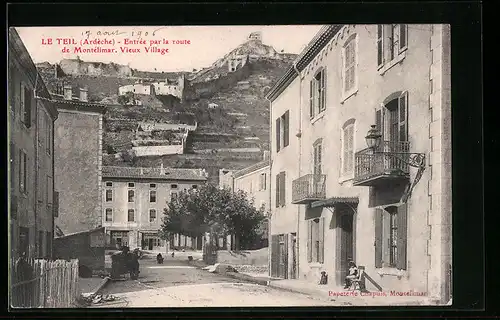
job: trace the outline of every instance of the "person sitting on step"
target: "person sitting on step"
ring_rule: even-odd
[[[349,269],[348,274],[345,279],[345,285],[344,289],[347,289],[351,287],[352,283],[352,281],[350,280],[357,278],[359,270],[354,262],[355,261],[349,261]]]

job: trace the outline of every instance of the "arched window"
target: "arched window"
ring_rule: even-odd
[[[344,95],[348,94],[356,90],[357,84],[357,66],[358,62],[357,51],[357,38],[356,33],[347,39],[342,49],[342,57],[343,91]]]
[[[396,92],[388,96],[376,111],[376,121],[377,129],[382,133],[383,146],[384,150],[394,152],[407,152],[409,136],[408,135],[408,91],[403,91],[401,92]]]
[[[342,176],[349,175],[354,172],[354,143],[355,137],[354,139],[355,129],[355,119],[350,119],[343,124],[342,131],[342,145],[341,168]]]

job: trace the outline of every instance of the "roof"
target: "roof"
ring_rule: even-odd
[[[240,170],[233,173],[233,177],[236,178],[240,177],[245,175],[256,171],[266,167],[270,165],[270,161],[269,160],[265,160],[260,162]]]
[[[16,60],[26,72],[27,76],[31,81],[35,90],[35,98],[44,99],[50,101],[51,96],[45,84],[40,75],[36,66],[18,33],[14,27],[9,27],[8,50],[8,56]],[[54,118],[57,118],[57,109],[50,103],[44,105]]]
[[[206,181],[207,179],[202,169],[167,168],[153,167],[126,167],[104,166],[102,170],[102,178],[121,178],[144,179],[180,180]]]
[[[61,95],[56,94],[52,93],[52,100],[56,105],[58,109],[64,109],[80,111],[88,111],[100,113],[105,113],[107,109],[107,105],[104,104],[88,102],[75,99],[67,100]]]
[[[81,231],[68,234],[66,234],[62,236],[56,237],[56,239],[63,239],[69,237],[78,235],[87,233],[88,234],[96,232],[104,231],[105,228],[103,227],[99,227],[94,229],[89,230]]]
[[[305,49],[301,52],[292,65],[271,89],[266,96],[267,100],[274,101],[292,81],[297,77],[297,73],[304,70],[305,68],[314,58],[328,43],[342,27],[344,25],[326,25],[322,27],[309,43]]]

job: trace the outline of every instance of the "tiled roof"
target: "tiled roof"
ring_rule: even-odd
[[[355,204],[356,206],[359,202],[359,198],[357,197],[333,197],[323,200],[316,201],[312,203],[311,204],[311,208],[320,207],[332,207],[340,203]]]
[[[251,173],[258,170],[269,166],[270,165],[270,161],[269,160],[265,160],[245,168],[238,171],[234,172],[233,176],[236,178],[240,177],[247,174]]]
[[[123,178],[146,179],[182,180],[186,180],[207,181],[207,177],[203,174],[201,169],[166,168],[161,168],[157,167],[153,168],[126,167],[104,166],[102,170],[102,176],[106,178]]]

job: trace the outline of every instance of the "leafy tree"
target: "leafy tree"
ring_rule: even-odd
[[[249,200],[247,194],[243,191],[233,192],[228,189],[220,189],[213,185],[207,184],[198,189],[180,192],[177,197],[171,200],[165,209],[161,233],[164,239],[170,239],[171,235],[178,233],[193,237],[201,236],[206,232],[216,235],[234,234],[236,239],[235,247],[239,248],[246,247],[252,243],[258,235],[258,231],[264,218],[264,208],[256,209],[253,204],[253,200]]]

